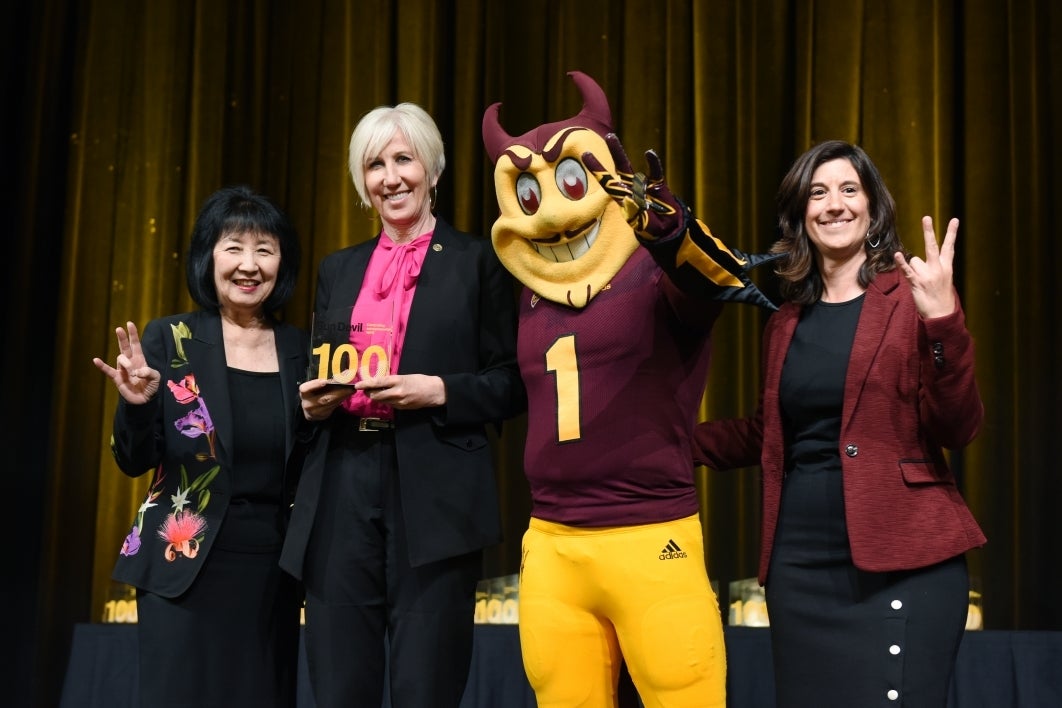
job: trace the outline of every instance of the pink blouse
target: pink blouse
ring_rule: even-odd
[[[361,289],[352,311],[350,341],[359,354],[359,373],[355,380],[361,380],[363,371],[373,375],[397,373],[411,304],[425,255],[433,233],[428,232],[407,243],[396,244],[386,233],[382,233],[368,264]],[[344,402],[343,407],[349,413],[362,417],[393,419],[393,409],[388,405],[372,401],[363,391],[357,391]],[[386,371],[380,370],[386,359]]]

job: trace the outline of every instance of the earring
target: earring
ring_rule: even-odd
[[[429,196],[429,207],[430,211],[434,212],[436,207],[437,199],[438,194],[437,185],[433,185],[430,191]]]
[[[874,235],[868,232],[865,239],[870,249],[877,249],[881,244],[881,234]],[[871,236],[875,236],[875,240],[871,241]]]

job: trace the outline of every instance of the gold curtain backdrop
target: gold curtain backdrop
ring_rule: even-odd
[[[747,251],[764,251],[775,238],[774,191],[793,158],[818,141],[834,137],[860,143],[876,161],[898,202],[900,232],[907,246],[922,255],[921,215],[961,218],[955,276],[977,345],[978,378],[988,415],[977,441],[951,456],[967,498],[990,542],[970,555],[971,573],[980,580],[988,628],[1062,629],[1058,592],[1059,525],[1051,521],[1062,490],[1052,452],[1062,389],[1052,369],[1060,360],[1056,205],[1062,193],[1054,168],[1062,163],[1062,11],[1053,0],[660,0],[651,3],[626,0],[291,0],[218,2],[181,0],[26,0],[15,7],[1,36],[5,41],[3,160],[13,184],[4,195],[12,246],[5,286],[12,333],[5,349],[15,486],[8,500],[31,515],[7,536],[22,540],[9,581],[28,649],[24,668],[36,678],[35,706],[55,699],[73,622],[98,621],[114,558],[148,482],[120,474],[107,447],[117,392],[91,365],[92,355],[115,359],[114,327],[192,308],[184,283],[184,256],[194,215],[205,196],[224,184],[244,183],[277,199],[293,217],[304,247],[300,283],[284,319],[308,327],[317,262],[330,251],[373,237],[379,226],[358,202],[347,172],[347,143],[357,118],[376,105],[414,100],[434,115],[444,135],[448,163],[439,185],[438,212],[456,226],[487,237],[498,210],[479,127],[485,107],[500,100],[502,124],[512,135],[578,113],[581,98],[565,72],[580,69],[599,81],[610,100],[616,129],[637,168],[650,147],[660,152],[671,187],[727,242]],[[758,470],[725,472],[697,469],[710,575],[723,583],[754,575],[760,534]],[[756,403],[763,312],[731,305],[716,331],[714,360],[703,403],[704,418],[748,414]],[[508,425],[497,447],[506,542],[488,553],[484,575],[515,573],[530,506],[521,467],[523,419]],[[769,271],[755,276],[771,292]]]

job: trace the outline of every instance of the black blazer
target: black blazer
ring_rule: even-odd
[[[448,400],[444,407],[395,411],[395,431],[402,501],[407,528],[411,564],[415,566],[481,549],[501,541],[500,519],[493,462],[485,426],[521,413],[526,407],[526,397],[515,359],[516,319],[514,284],[509,274],[502,268],[489,241],[458,231],[439,219],[423,264],[411,306],[398,372],[441,376],[445,384]],[[281,567],[301,579],[307,544],[313,527],[332,430],[331,420],[346,414],[338,409],[330,419],[314,425],[281,559]],[[380,237],[333,253],[322,261],[318,274],[315,321],[347,317],[358,296],[369,260]]]
[[[214,312],[199,311],[151,320],[142,332],[141,343],[147,363],[162,374],[160,389],[152,402],[132,406],[119,397],[111,448],[120,469],[133,478],[154,470],[152,483],[124,542],[112,578],[169,598],[182,594],[193,583],[216,538],[230,501],[233,416],[237,414],[230,399],[220,316]],[[279,413],[287,420],[285,448],[289,456],[295,445],[295,413],[299,408],[297,385],[306,372],[308,335],[290,324],[277,324],[275,332],[284,407]],[[186,499],[180,525],[171,517],[176,497]],[[169,523],[171,541],[161,539],[158,531]],[[295,479],[285,478],[285,489],[292,495]],[[174,537],[188,540],[173,543]]]

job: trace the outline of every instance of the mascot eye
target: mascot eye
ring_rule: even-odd
[[[531,215],[536,213],[541,205],[541,189],[535,177],[528,173],[522,173],[518,178],[516,184],[516,192],[521,208],[525,214]]]
[[[585,170],[580,162],[572,158],[566,158],[557,165],[555,172],[557,185],[561,192],[569,199],[575,201],[582,199],[587,194],[587,178]]]

